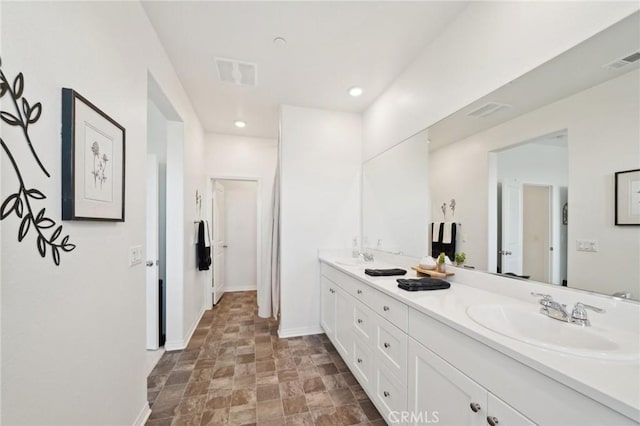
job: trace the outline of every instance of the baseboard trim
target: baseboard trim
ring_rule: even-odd
[[[287,329],[279,329],[278,334],[279,338],[286,338],[303,336],[310,335],[320,334],[324,333],[323,329],[319,326],[304,327]]]
[[[186,348],[195,330],[206,309],[203,305],[200,312],[196,317],[195,321],[192,324],[187,334],[183,340],[166,341],[164,347],[166,351],[173,351],[182,350]]]
[[[133,426],[144,426],[148,419],[151,413],[151,410],[147,401],[145,401],[145,403],[142,409],[138,415],[134,423],[133,422]]]
[[[235,292],[256,291],[257,291],[257,287],[255,286],[248,286],[246,287],[237,287],[229,289],[225,288],[224,292],[230,292],[228,293]]]

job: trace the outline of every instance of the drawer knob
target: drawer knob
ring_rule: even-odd
[[[385,311],[389,311],[390,310],[389,306],[385,306],[387,305],[383,306],[383,310]]]
[[[361,358],[357,358],[357,363],[362,363],[363,360]]]
[[[388,397],[387,398],[391,395],[390,394],[388,391],[384,391],[383,393],[384,397]]]
[[[386,342],[383,343],[385,344],[383,344],[385,348],[389,348],[390,346],[390,344]]]
[[[499,424],[498,418],[496,417],[488,416],[487,419],[487,423],[492,426],[495,426]]]
[[[473,412],[477,412],[481,410],[481,406],[477,403],[474,402],[470,403],[470,407]]]
[[[363,320],[361,319],[357,319],[357,322],[360,324],[364,323],[363,322]]]
[[[360,291],[358,288],[357,293],[358,294],[362,294],[363,293],[361,289]]]

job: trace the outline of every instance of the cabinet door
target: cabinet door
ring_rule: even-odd
[[[335,340],[335,303],[336,285],[325,277],[321,275],[321,325],[326,334],[333,343]]]
[[[354,307],[354,300],[348,293],[338,286],[334,287],[336,293],[333,294],[335,298],[335,307],[336,311],[335,316],[335,326],[334,330],[335,334],[335,347],[344,359],[348,360],[350,355],[353,343],[353,337],[352,322]]]
[[[534,426],[535,424],[513,408],[489,392],[488,397],[488,410],[489,414],[487,420],[488,425],[493,424],[499,426]]]
[[[409,343],[409,358],[408,375],[409,381],[408,398],[409,424],[424,424],[427,418],[431,423],[460,426],[473,425],[486,425],[488,413],[487,408],[487,391],[468,377],[423,346],[410,338]]]

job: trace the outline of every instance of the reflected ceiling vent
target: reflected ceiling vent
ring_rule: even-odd
[[[513,107],[511,105],[498,103],[494,102],[489,102],[471,112],[467,114],[467,116],[478,117],[483,118],[502,110],[507,109]]]
[[[624,67],[640,60],[640,50],[631,54],[607,64],[601,66],[604,68],[616,70]]]
[[[215,58],[215,59],[216,66],[220,80],[227,83],[243,86],[255,87],[257,84],[257,64],[224,58]]]

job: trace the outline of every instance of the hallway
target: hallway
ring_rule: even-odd
[[[277,338],[278,321],[257,317],[256,292],[226,293],[219,304],[205,313],[185,350],[165,353],[148,378],[148,397],[152,412],[147,426],[188,425],[341,425],[364,424],[382,425],[386,424],[325,335],[319,335],[282,339]]]

